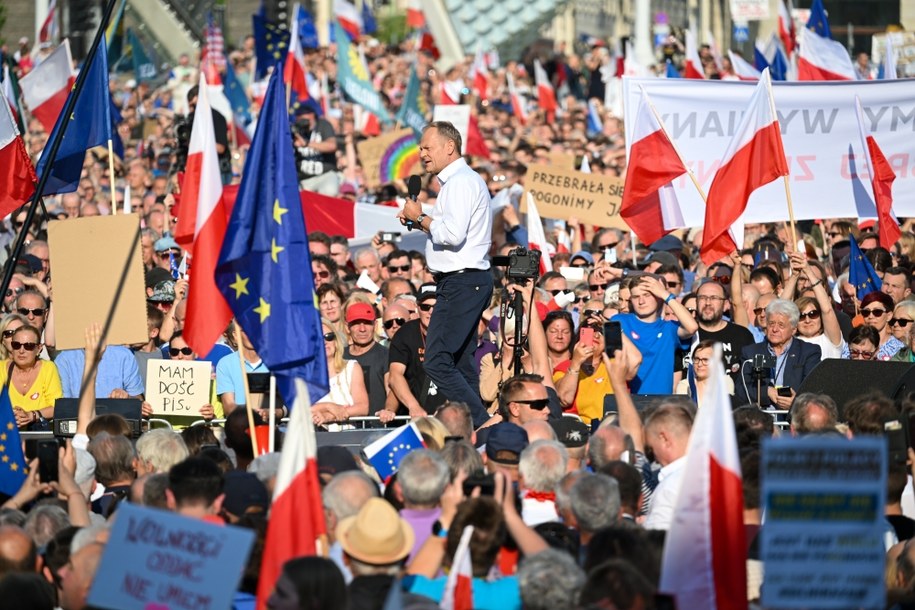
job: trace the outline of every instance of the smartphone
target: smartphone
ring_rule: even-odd
[[[594,329],[589,327],[582,327],[580,330],[579,339],[579,343],[588,346],[593,346],[594,342]]]
[[[603,334],[605,342],[605,351],[608,357],[613,358],[616,350],[622,350],[623,346],[622,341],[622,334],[620,322],[608,321],[603,324]]]
[[[889,459],[891,464],[905,464],[907,460],[907,450],[905,434],[901,421],[896,420],[892,420],[884,423],[884,431],[888,441]]]
[[[790,387],[784,386],[776,387],[777,391],[777,395],[781,397],[790,397],[792,391]]]
[[[463,490],[465,496],[470,497],[473,492],[474,488],[480,487],[480,496],[493,496],[495,491],[495,480],[493,474],[485,474],[478,472],[463,481]]]
[[[58,469],[59,445],[56,439],[50,440],[39,440],[37,444],[37,458],[39,462],[39,480],[43,483],[49,483],[58,480]]]
[[[562,266],[559,271],[562,276],[566,279],[574,282],[583,281],[585,278],[585,269],[582,267],[578,267]]]
[[[399,242],[401,238],[401,232],[380,232],[381,241],[386,242]]]
[[[618,262],[617,252],[615,248],[608,248],[604,250],[604,260],[610,262],[608,263],[614,264]]]

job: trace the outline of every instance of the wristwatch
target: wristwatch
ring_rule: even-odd
[[[428,217],[428,215],[424,213],[421,213],[416,219],[414,222],[421,227],[422,227],[422,223],[424,219]]]
[[[440,520],[436,520],[432,526],[432,535],[438,537],[442,538],[446,538],[448,534],[448,530],[443,525]]]

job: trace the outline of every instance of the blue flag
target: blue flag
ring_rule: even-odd
[[[315,49],[319,47],[318,37],[313,17],[303,6],[299,5],[298,10],[298,15],[296,21],[298,24],[298,33],[300,42],[303,49],[307,48],[311,49]]]
[[[252,116],[250,112],[250,102],[241,83],[236,76],[231,60],[226,63],[226,71],[224,75],[224,94],[230,103],[233,114],[237,117],[239,117],[244,125],[250,124],[252,120]]]
[[[390,116],[378,91],[372,82],[366,65],[357,48],[351,44],[347,35],[337,19],[333,24],[332,31],[337,31],[337,81],[348,99],[360,105],[365,109],[376,115],[381,122],[386,123],[392,122]]]
[[[27,465],[23,452],[18,428],[15,422],[12,405],[9,396],[7,387],[3,387],[0,391],[0,492],[10,496],[14,495],[20,488],[25,481],[27,474]]]
[[[761,72],[770,66],[768,61],[765,56],[763,51],[758,47],[754,45],[754,66],[757,70]]]
[[[363,0],[362,9],[362,14],[363,26],[362,30],[364,34],[374,34],[377,30],[377,23],[368,1],[369,0]]]
[[[139,82],[149,81],[155,79],[157,75],[157,71],[155,63],[151,61],[142,44],[131,28],[127,34],[131,52],[136,80]]]
[[[414,422],[410,424],[397,428],[368,445],[364,450],[365,455],[369,462],[375,469],[381,479],[386,482],[398,470],[400,462],[411,451],[424,448],[422,438]]]
[[[864,255],[860,249],[853,235],[849,235],[850,249],[850,256],[849,279],[856,290],[856,296],[859,301],[863,299],[869,293],[881,290],[882,283],[871,263]]]
[[[123,142],[117,130],[118,126],[124,120],[116,105],[109,94],[109,107],[111,124],[112,146],[114,152],[120,159],[124,160],[124,147]]]
[[[402,103],[397,115],[397,121],[413,129],[419,139],[427,123],[426,118],[429,111],[428,104],[422,91],[421,85],[414,65],[411,70],[406,91],[402,99]]]
[[[775,54],[769,67],[772,80],[777,81],[786,81],[788,76],[788,69],[789,67],[787,57],[779,44],[775,49]]]
[[[48,140],[51,143],[59,130],[63,130],[63,138],[52,167],[47,168],[47,158],[42,155],[36,169],[40,177],[46,170],[51,172],[43,195],[73,192],[77,190],[87,150],[93,147],[105,144],[112,138],[112,119],[110,108],[109,75],[105,42],[103,38],[91,65],[84,65],[82,69],[88,71],[83,87],[70,116],[64,116],[63,111],[58,118]],[[70,95],[73,95],[75,90],[71,90]]]
[[[286,55],[289,43],[289,32],[280,28],[257,14],[252,15],[253,33],[255,40],[256,68],[255,80],[259,80],[265,77],[269,68],[273,66]]]
[[[263,108],[246,162],[242,180],[223,243],[215,274],[216,283],[263,362],[277,378],[278,388],[288,407],[295,401],[295,377],[300,378],[307,384],[311,401],[315,402],[329,391],[329,383],[320,315],[316,307],[306,229],[299,193],[290,126],[287,117],[282,70],[279,65],[270,78]]]
[[[820,36],[828,39],[832,38],[830,26],[822,0],[814,0],[811,7],[808,21],[806,27]]]
[[[671,60],[666,60],[666,72],[665,74],[666,78],[682,78],[682,76],[675,66]]]

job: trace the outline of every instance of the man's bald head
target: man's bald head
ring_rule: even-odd
[[[555,432],[550,424],[545,421],[539,420],[532,420],[525,423],[522,427],[527,431],[529,443],[532,443],[537,440],[545,440],[556,441],[557,439]]]
[[[0,526],[0,576],[14,572],[35,572],[37,568],[37,551],[34,541],[22,528],[11,525]]]
[[[619,427],[615,425],[602,425],[591,436],[588,443],[588,458],[593,469],[597,470],[609,462],[619,460],[622,453],[627,447],[627,434]]]

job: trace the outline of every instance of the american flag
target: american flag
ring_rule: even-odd
[[[224,38],[220,27],[215,23],[211,14],[207,17],[207,25],[205,29],[205,47],[202,62],[202,68],[206,75],[208,83],[213,84],[221,83],[220,74],[225,71],[226,65],[226,59],[224,51]]]

